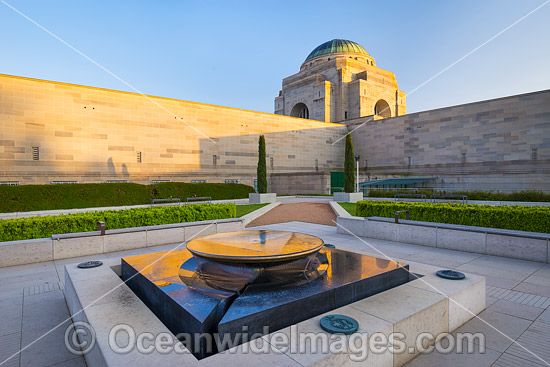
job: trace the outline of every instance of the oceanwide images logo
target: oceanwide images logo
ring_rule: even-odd
[[[338,334],[330,334],[323,332],[300,332],[295,324],[284,331],[270,333],[267,326],[263,327],[262,333],[249,333],[247,325],[243,327],[241,333],[219,335],[202,333],[191,334],[183,333],[176,335],[166,332],[157,333],[145,332],[137,333],[132,326],[125,324],[117,324],[110,330],[107,341],[110,349],[116,354],[127,354],[135,351],[141,354],[168,354],[172,353],[181,354],[198,353],[206,351],[210,353],[226,350],[231,354],[269,354],[347,354],[350,359],[355,362],[365,361],[369,354],[412,354],[421,353],[426,354],[434,352],[445,354],[455,353],[462,354],[485,353],[485,336],[481,333],[443,333],[435,335],[428,332],[421,333],[413,338],[408,338],[404,333],[394,332],[388,334],[381,332],[371,333],[357,332],[350,335]],[[65,335],[65,343],[68,350],[77,355],[88,354],[96,345],[96,335],[94,329],[86,322],[76,322],[67,328]]]

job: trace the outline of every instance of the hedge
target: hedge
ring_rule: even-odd
[[[193,183],[171,182],[169,183],[160,183],[149,186],[152,188],[152,198],[160,198],[175,197],[179,198],[183,201],[185,198],[194,196],[201,197],[210,197],[214,200],[239,199],[249,197],[249,193],[254,193],[255,191],[253,187],[244,184],[228,183]]]
[[[545,233],[550,233],[550,207],[530,206],[514,206],[468,205],[449,203],[425,203],[391,202],[361,201],[357,203],[356,216],[367,217],[375,216],[393,218],[396,211],[409,210],[411,220],[452,224],[516,230]]]
[[[466,195],[468,200],[491,201],[512,201],[535,202],[550,202],[550,194],[540,191],[528,190],[530,191],[519,191],[506,193],[487,191],[475,190],[473,191],[449,191],[445,194],[454,195]],[[397,194],[424,194],[428,198],[434,194],[443,194],[443,192],[420,188],[417,190],[397,190],[393,191],[385,190],[377,190],[373,189],[369,190],[367,196],[370,197],[376,197],[393,198]]]
[[[91,212],[52,216],[22,218],[16,219],[0,220],[0,241],[8,241],[51,237],[49,236],[56,234],[96,231],[98,221],[104,221],[107,229],[113,229],[157,225],[217,219],[236,218],[236,206],[233,202],[223,204],[200,204],[146,208],[138,208],[125,210],[111,211]]]
[[[215,200],[247,198],[249,193],[254,192],[252,187],[240,184],[206,183],[190,183],[171,182],[149,185],[144,185],[132,183],[71,184],[55,185],[26,185],[16,186],[0,185],[0,212],[14,212],[95,207],[147,204],[153,199],[173,197],[183,199],[196,195],[200,197],[208,196]]]

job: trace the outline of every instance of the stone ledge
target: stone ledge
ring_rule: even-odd
[[[537,239],[542,239],[546,240],[550,239],[550,234],[543,233],[514,230],[494,228],[473,226],[450,224],[445,223],[429,222],[399,219],[399,224],[406,224],[414,226],[434,227],[455,230],[461,230],[473,232],[520,237],[525,237]],[[378,217],[368,217],[367,220],[372,221],[396,223],[395,222],[394,218]]]
[[[277,194],[275,193],[250,193],[249,196],[249,203],[252,204],[256,204],[271,203],[275,202],[277,198]]]
[[[344,192],[335,192],[333,195],[333,200],[337,202],[348,202],[355,203],[359,201],[363,200],[363,193],[361,192],[346,193]]]
[[[18,241],[0,242],[0,268],[5,267],[33,263],[48,261],[52,261],[54,259],[53,254],[53,242],[51,238],[43,238],[41,239],[35,239]]]
[[[198,235],[203,236],[220,232],[243,230],[245,225],[242,217],[225,219],[152,226],[109,230],[103,235],[98,231],[54,235],[50,238],[0,242],[0,267],[21,265],[84,256],[97,255],[112,252],[156,246],[187,241]]]
[[[330,201],[329,204],[336,215],[338,218],[339,216],[346,217],[352,217],[352,215],[340,205],[335,201]]]
[[[407,220],[401,220],[396,224],[393,218],[375,217],[364,218],[360,217],[337,217],[338,227],[336,232],[344,234],[351,232],[357,236],[387,240],[439,248],[469,252],[524,260],[550,263],[550,234],[479,227],[438,223]]]

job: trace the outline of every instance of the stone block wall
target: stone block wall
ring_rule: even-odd
[[[330,176],[329,172],[319,171],[321,172],[281,173],[275,173],[271,174],[269,191],[284,195],[285,194],[317,194],[321,193],[326,194],[330,193]]]
[[[265,134],[268,172],[300,172],[342,166],[344,141],[332,144],[346,133],[346,126],[290,117],[116,91],[5,75],[0,75],[0,182],[16,181],[22,184],[48,184],[54,181],[103,182],[114,180],[147,183],[159,179],[178,181],[205,180],[209,182],[224,182],[229,179],[236,179],[253,186],[256,173],[259,134]]]
[[[348,122],[349,131],[356,129],[352,135],[356,155],[361,154],[362,177],[381,178],[404,175],[413,176],[432,176],[437,177],[433,184],[437,187],[452,189],[484,189],[488,190],[533,189],[550,189],[550,94],[550,90],[444,108],[385,119],[373,120],[362,118]]]

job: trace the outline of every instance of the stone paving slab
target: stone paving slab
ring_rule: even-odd
[[[23,314],[22,309],[23,301],[22,297],[16,297],[3,300],[0,300],[0,336],[2,336],[14,333],[20,332]]]
[[[488,310],[495,311],[509,315],[514,316],[533,321],[543,312],[543,309],[527,305],[515,303],[507,301],[501,299],[496,302],[487,308]]]
[[[21,334],[17,332],[8,335],[0,336],[0,363],[4,362],[2,366],[11,367],[20,366],[20,357],[17,353],[20,348]],[[14,356],[12,355],[17,354]]]
[[[485,310],[478,315],[478,317],[473,319],[469,322],[456,330],[457,332],[484,333],[486,340],[486,347],[503,353],[529,326],[532,322],[531,321],[494,311],[489,310]]]
[[[486,367],[493,366],[493,364],[502,353],[490,349],[486,349],[485,353],[465,354],[467,353],[459,354],[453,353],[446,355],[442,355],[436,352],[419,356],[406,365],[408,367],[439,367],[443,366],[448,367],[466,367],[464,366],[473,367]]]
[[[546,324],[534,322],[517,340],[518,344],[513,344],[506,350],[506,354],[510,354],[523,360],[529,361],[533,363],[544,364],[545,361],[550,361],[550,328]]]
[[[514,286],[514,290],[519,290],[517,291],[524,292],[539,295],[546,297],[550,297],[550,284],[546,286],[535,284],[524,282],[523,282],[515,287]]]
[[[497,361],[491,366],[496,367],[519,367],[517,366],[526,367],[541,367],[548,366],[545,364],[541,364],[531,361],[529,361],[523,358],[519,357],[507,352],[503,353]],[[543,363],[545,362],[540,362]]]

